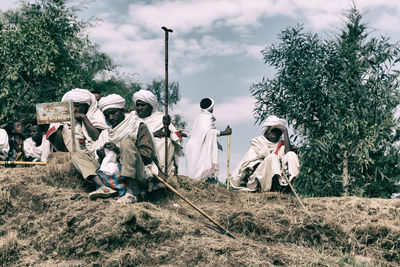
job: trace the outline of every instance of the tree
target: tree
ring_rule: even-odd
[[[347,20],[346,25],[337,36],[324,40],[316,34],[306,33],[301,25],[283,30],[279,36],[280,43],[266,48],[263,52],[265,62],[276,69],[276,76],[271,79],[264,79],[251,87],[251,91],[256,100],[255,114],[258,122],[262,122],[267,115],[274,114],[286,118],[298,133],[302,135],[304,140],[299,147],[302,164],[301,173],[296,185],[301,193],[314,196],[340,195],[389,196],[396,190],[395,182],[400,180],[399,160],[400,156],[398,147],[392,145],[399,137],[398,120],[393,119],[393,110],[399,103],[398,79],[400,72],[393,68],[400,59],[399,46],[390,43],[386,37],[372,38],[366,31],[366,26],[362,21],[362,14],[353,6],[346,14]]]
[[[89,88],[95,75],[100,71],[115,69],[112,60],[105,54],[100,52],[97,46],[91,42],[82,34],[87,24],[77,19],[75,8],[67,8],[63,0],[39,0],[34,3],[21,3],[21,8],[14,10],[10,10],[0,14],[0,107],[0,120],[20,119],[35,116],[35,103],[57,101],[65,92],[73,88]]]

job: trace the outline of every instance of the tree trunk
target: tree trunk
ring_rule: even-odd
[[[349,174],[348,173],[348,152],[346,149],[343,154],[343,186],[344,196],[348,196],[349,195],[348,192]]]

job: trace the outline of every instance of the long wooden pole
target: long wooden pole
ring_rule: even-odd
[[[0,161],[0,165],[46,165],[46,162],[36,162],[20,161]]]
[[[235,239],[235,237],[227,230],[224,227],[214,220],[207,214],[201,209],[194,204],[189,200],[182,195],[174,188],[161,178],[152,171],[151,172],[154,177],[155,177],[169,189],[174,193],[177,195],[192,207],[209,220],[219,228],[227,235],[230,237]]]
[[[230,187],[230,169],[229,171],[230,165],[230,139],[231,135],[228,135],[227,146],[227,186],[226,184],[228,191]]]
[[[161,28],[164,30],[165,34],[165,101],[165,116],[168,116],[168,100],[169,102],[168,95],[168,40],[169,32],[173,32],[172,29],[169,29],[164,26]],[[168,136],[167,136],[169,125],[165,124],[164,123],[165,141],[165,168],[164,172],[167,176],[168,174]]]

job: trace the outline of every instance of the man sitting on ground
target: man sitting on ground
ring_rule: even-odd
[[[4,161],[5,159],[6,161],[9,149],[9,140],[7,132],[3,129],[0,129],[0,160]]]
[[[149,182],[152,176],[147,169],[153,162],[157,162],[157,157],[153,142],[152,137],[145,124],[137,115],[135,111],[124,115],[125,99],[116,94],[112,94],[101,98],[99,102],[99,107],[104,114],[111,128],[102,132],[96,142],[96,146],[98,148],[98,155],[102,158],[106,156],[102,149],[111,151],[119,155],[121,166],[120,177],[111,182],[103,177],[99,177],[96,172],[100,166],[97,160],[86,153],[78,152],[72,154],[72,163],[85,179],[92,181],[97,185],[98,189],[89,195],[90,199],[105,198],[118,195],[117,203],[126,204],[136,202],[140,190],[147,190]],[[116,188],[114,182],[119,182]],[[111,152],[109,155],[113,156]],[[108,174],[103,172],[104,175]]]
[[[50,153],[50,143],[46,138],[46,137],[41,129],[39,125],[34,125],[30,127],[31,133],[31,137],[25,140],[23,146],[26,158],[27,161],[42,162],[46,162],[47,158]]]
[[[75,126],[75,143],[76,147],[75,150],[87,151],[94,156],[95,152],[94,142],[98,139],[101,131],[108,128],[103,114],[97,107],[97,102],[94,95],[85,89],[80,89],[76,88],[69,91],[62,96],[62,102],[67,102],[72,101],[74,106]],[[49,129],[46,134],[47,139],[50,141],[57,151],[68,152],[66,151],[73,152],[73,144],[71,132],[71,126],[68,124],[55,123],[50,125]]]
[[[285,121],[275,116],[269,116],[263,124],[262,136],[256,137],[251,140],[249,149],[240,163],[232,175],[230,182],[231,186],[236,189],[253,192],[258,191],[277,191],[282,189],[280,187],[286,188],[288,184],[282,175],[285,175],[291,180],[298,176],[300,164],[297,155],[292,151],[290,151],[291,147]],[[280,139],[283,133],[283,140]]]
[[[158,104],[156,96],[151,92],[147,90],[140,90],[134,94],[132,99],[136,107],[136,111],[139,118],[143,119],[149,130],[154,135],[154,141],[158,156],[161,169],[164,171],[165,165],[165,137],[164,124],[168,125],[168,143],[167,147],[168,151],[168,175],[177,174],[178,168],[178,160],[181,154],[181,149],[182,138],[173,124],[172,125],[170,116],[164,116],[162,112],[157,111],[157,106]]]

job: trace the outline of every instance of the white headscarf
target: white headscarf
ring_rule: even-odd
[[[211,105],[208,107],[204,109],[203,109],[200,107],[201,110],[205,110],[211,112],[211,111],[214,107],[215,102],[214,101],[213,99],[209,98],[207,98],[211,100]]]
[[[286,127],[286,121],[283,119],[281,119],[273,115],[271,115],[266,118],[262,126],[262,134],[264,135],[268,128],[268,127],[272,126],[281,125]]]
[[[147,90],[144,90],[142,89],[133,94],[132,99],[132,100],[136,105],[136,101],[139,100],[149,104],[152,108],[152,113],[153,113],[158,110],[156,110],[158,103],[156,96],[151,92]]]
[[[65,93],[61,101],[63,102],[67,102],[71,101],[75,103],[84,103],[89,105],[90,107],[92,103],[96,103],[95,100],[96,102],[95,96],[91,93],[88,90],[84,89],[75,88]],[[94,98],[94,102],[93,100]]]
[[[110,95],[103,97],[99,100],[98,105],[99,109],[103,112],[108,109],[112,108],[123,109],[125,105],[125,99],[119,95],[117,94],[110,94]]]

